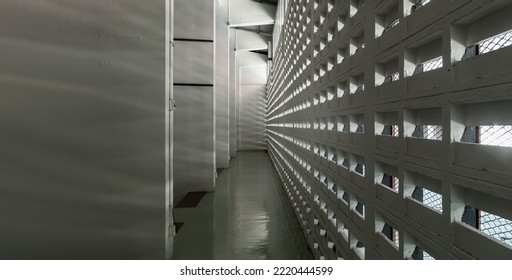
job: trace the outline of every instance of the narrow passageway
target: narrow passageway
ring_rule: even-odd
[[[174,244],[174,259],[313,259],[311,255],[299,224],[287,199],[268,154],[262,151],[240,151],[235,158],[231,159],[229,168],[222,171],[217,179],[216,191],[212,193],[206,193],[196,207],[175,208],[175,217],[177,222],[183,223],[178,232]]]

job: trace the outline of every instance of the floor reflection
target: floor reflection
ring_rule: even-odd
[[[237,152],[237,157],[232,159],[229,168],[222,171],[218,177],[216,191],[206,195],[196,208],[187,208],[175,209],[176,220],[184,223],[175,239],[174,259],[312,259],[302,232],[287,199],[267,153],[253,151]]]

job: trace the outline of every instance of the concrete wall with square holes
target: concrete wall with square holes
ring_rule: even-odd
[[[512,57],[512,47],[507,47],[483,54],[463,59],[466,47],[512,28],[512,19],[505,15],[512,7],[508,1],[471,0],[457,1],[433,0],[412,12],[412,6],[419,1],[294,0],[289,2],[285,24],[282,31],[267,89],[268,101],[267,130],[270,153],[315,256],[320,259],[407,259],[418,258],[455,259],[512,259],[511,235],[512,205],[512,170],[509,163],[512,153],[510,145],[467,143],[462,141],[471,126],[512,125],[512,115],[509,108],[512,104],[512,71],[507,63]],[[467,221],[472,209],[478,209],[480,214],[491,213],[507,223],[504,232],[492,234],[488,231],[471,227]],[[442,56],[442,65],[434,70],[415,74],[417,64],[437,56]],[[382,24],[394,21],[389,17],[396,17],[400,23],[388,28]],[[384,82],[387,75],[397,70],[397,79]],[[426,201],[426,197],[436,198],[437,204]]]

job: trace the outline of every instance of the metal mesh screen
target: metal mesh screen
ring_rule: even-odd
[[[440,194],[427,190],[429,189],[422,188],[423,190],[423,203],[437,211],[442,213],[443,210],[442,205],[442,197]]]
[[[383,130],[381,134],[381,135],[397,137],[399,136],[399,126],[397,125],[385,125]]]
[[[484,233],[506,244],[512,246],[512,221],[490,213],[480,210],[480,230]]]
[[[442,199],[442,195],[419,186],[418,187],[417,185],[412,194],[412,198],[413,198],[418,201],[438,212],[442,213],[443,211]]]
[[[512,147],[512,125],[492,125],[490,126],[480,126],[480,144],[509,147]]]
[[[423,128],[423,138],[433,140],[442,140],[442,126],[440,125],[424,125]]]
[[[417,4],[413,5],[411,9],[411,12],[414,12],[418,10],[424,6],[431,1],[429,0],[419,0]]]
[[[383,34],[390,30],[391,29],[399,24],[399,18],[396,19],[386,26],[382,33]]]
[[[511,30],[493,37],[492,37],[480,42],[478,46],[479,46],[479,54],[484,54],[512,45],[512,30]]]
[[[426,72],[434,70],[442,67],[443,65],[443,60],[441,56],[428,61],[427,61],[423,63],[423,72]]]

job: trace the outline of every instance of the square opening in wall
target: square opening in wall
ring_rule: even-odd
[[[434,107],[432,108],[428,108],[412,109],[406,110],[404,117],[404,128],[405,136],[408,137],[418,138],[430,140],[443,140],[443,128],[441,124],[442,120],[442,107]]]
[[[390,1],[385,1],[385,3],[381,4],[376,11],[375,29],[376,33],[376,37],[383,35],[398,25],[400,16],[399,9],[398,0],[392,0]]]
[[[400,245],[400,241],[399,239],[400,235],[398,230],[394,227],[385,222],[380,231],[394,246],[397,250],[398,249]]]
[[[338,165],[346,169],[350,168],[349,167],[349,160],[348,153],[344,151],[340,150],[338,150],[338,154],[337,159],[338,161]]]
[[[342,115],[337,117],[337,128],[339,132],[343,132],[347,133],[351,130],[349,130],[350,126],[349,124],[349,120],[348,116],[344,115]]]
[[[346,44],[339,48],[338,47],[337,54],[337,64],[341,64],[345,59],[346,58],[350,56],[349,51],[349,49],[348,44]]]
[[[337,97],[340,98],[342,97],[350,94],[348,83],[348,81],[347,80],[343,80],[337,84]]]
[[[358,255],[360,259],[364,260],[365,258],[365,246],[363,242],[359,240],[354,236],[352,234],[351,239],[351,247],[354,252]]]
[[[389,189],[393,191],[398,193],[400,187],[399,172],[398,167],[387,164],[381,162],[377,162],[375,166],[375,183],[381,186]]]
[[[343,202],[344,204],[348,205],[349,203],[349,198],[350,200],[349,194],[346,190],[345,187],[338,184],[337,191],[337,198]]]
[[[435,260],[435,258],[425,250],[423,249],[419,246],[415,246],[415,248],[411,256],[411,259],[416,260]]]
[[[428,36],[422,40],[413,44],[406,48],[405,53],[404,69],[406,76],[411,76],[439,69],[443,67],[443,43],[441,33],[437,32]]]
[[[504,100],[491,102],[465,104],[454,107],[455,116],[453,117],[454,121],[455,139],[466,143],[472,143],[489,146],[512,147],[512,116],[510,113],[511,100]]]
[[[355,94],[364,92],[365,88],[364,72],[360,72],[350,77],[350,90],[351,94]]]
[[[345,241],[348,241],[349,235],[349,230],[346,224],[340,221],[338,221],[337,228],[338,226],[338,231]]]
[[[376,64],[375,71],[375,85],[378,86],[392,83],[399,80],[400,76],[399,69],[399,61],[398,54],[393,54],[380,61]]]
[[[352,196],[351,199],[351,207],[354,212],[363,219],[365,219],[365,206],[356,196]]]
[[[360,30],[362,31],[357,32],[351,37],[350,50],[351,55],[353,55],[359,52],[360,52],[366,47],[364,34],[364,30]]]
[[[390,112],[377,112],[375,116],[375,131],[376,135],[388,136],[393,137],[399,137],[400,133],[400,129],[398,117],[398,112],[394,111]]]
[[[469,59],[476,56],[496,51],[512,45],[512,18],[509,16],[512,12],[512,5],[504,3],[497,2],[489,5],[456,21],[451,27],[452,39],[452,52],[457,60],[462,60]]]
[[[478,230],[484,234],[497,240],[503,244],[512,247],[512,222],[511,220],[476,208],[468,205],[466,205],[463,213],[461,217],[461,221],[466,224]]]
[[[471,186],[465,187],[457,185],[453,185],[451,189],[452,205],[452,209],[454,216],[456,222],[464,224],[468,227],[473,228],[473,236],[482,242],[486,242],[482,238],[474,235],[476,233],[481,236],[485,236],[490,241],[494,241],[492,243],[501,245],[508,253],[512,246],[512,208],[509,200],[494,194],[484,191],[480,191],[474,190]],[[476,250],[485,250],[481,246]],[[491,255],[493,252],[486,252]]]
[[[358,13],[365,5],[366,4],[365,0],[350,0],[350,13],[351,17],[352,17]]]
[[[443,198],[441,194],[441,180],[422,174],[416,172],[408,171],[405,172],[404,190],[406,197],[409,197],[420,203],[426,207],[439,213],[443,213]]]
[[[417,11],[419,10],[431,2],[431,0],[404,0],[404,9],[407,15],[408,14],[412,14]]]
[[[364,118],[364,114],[352,114],[350,117],[351,121],[350,125],[352,134],[353,133],[359,133],[364,134],[365,132]]]

